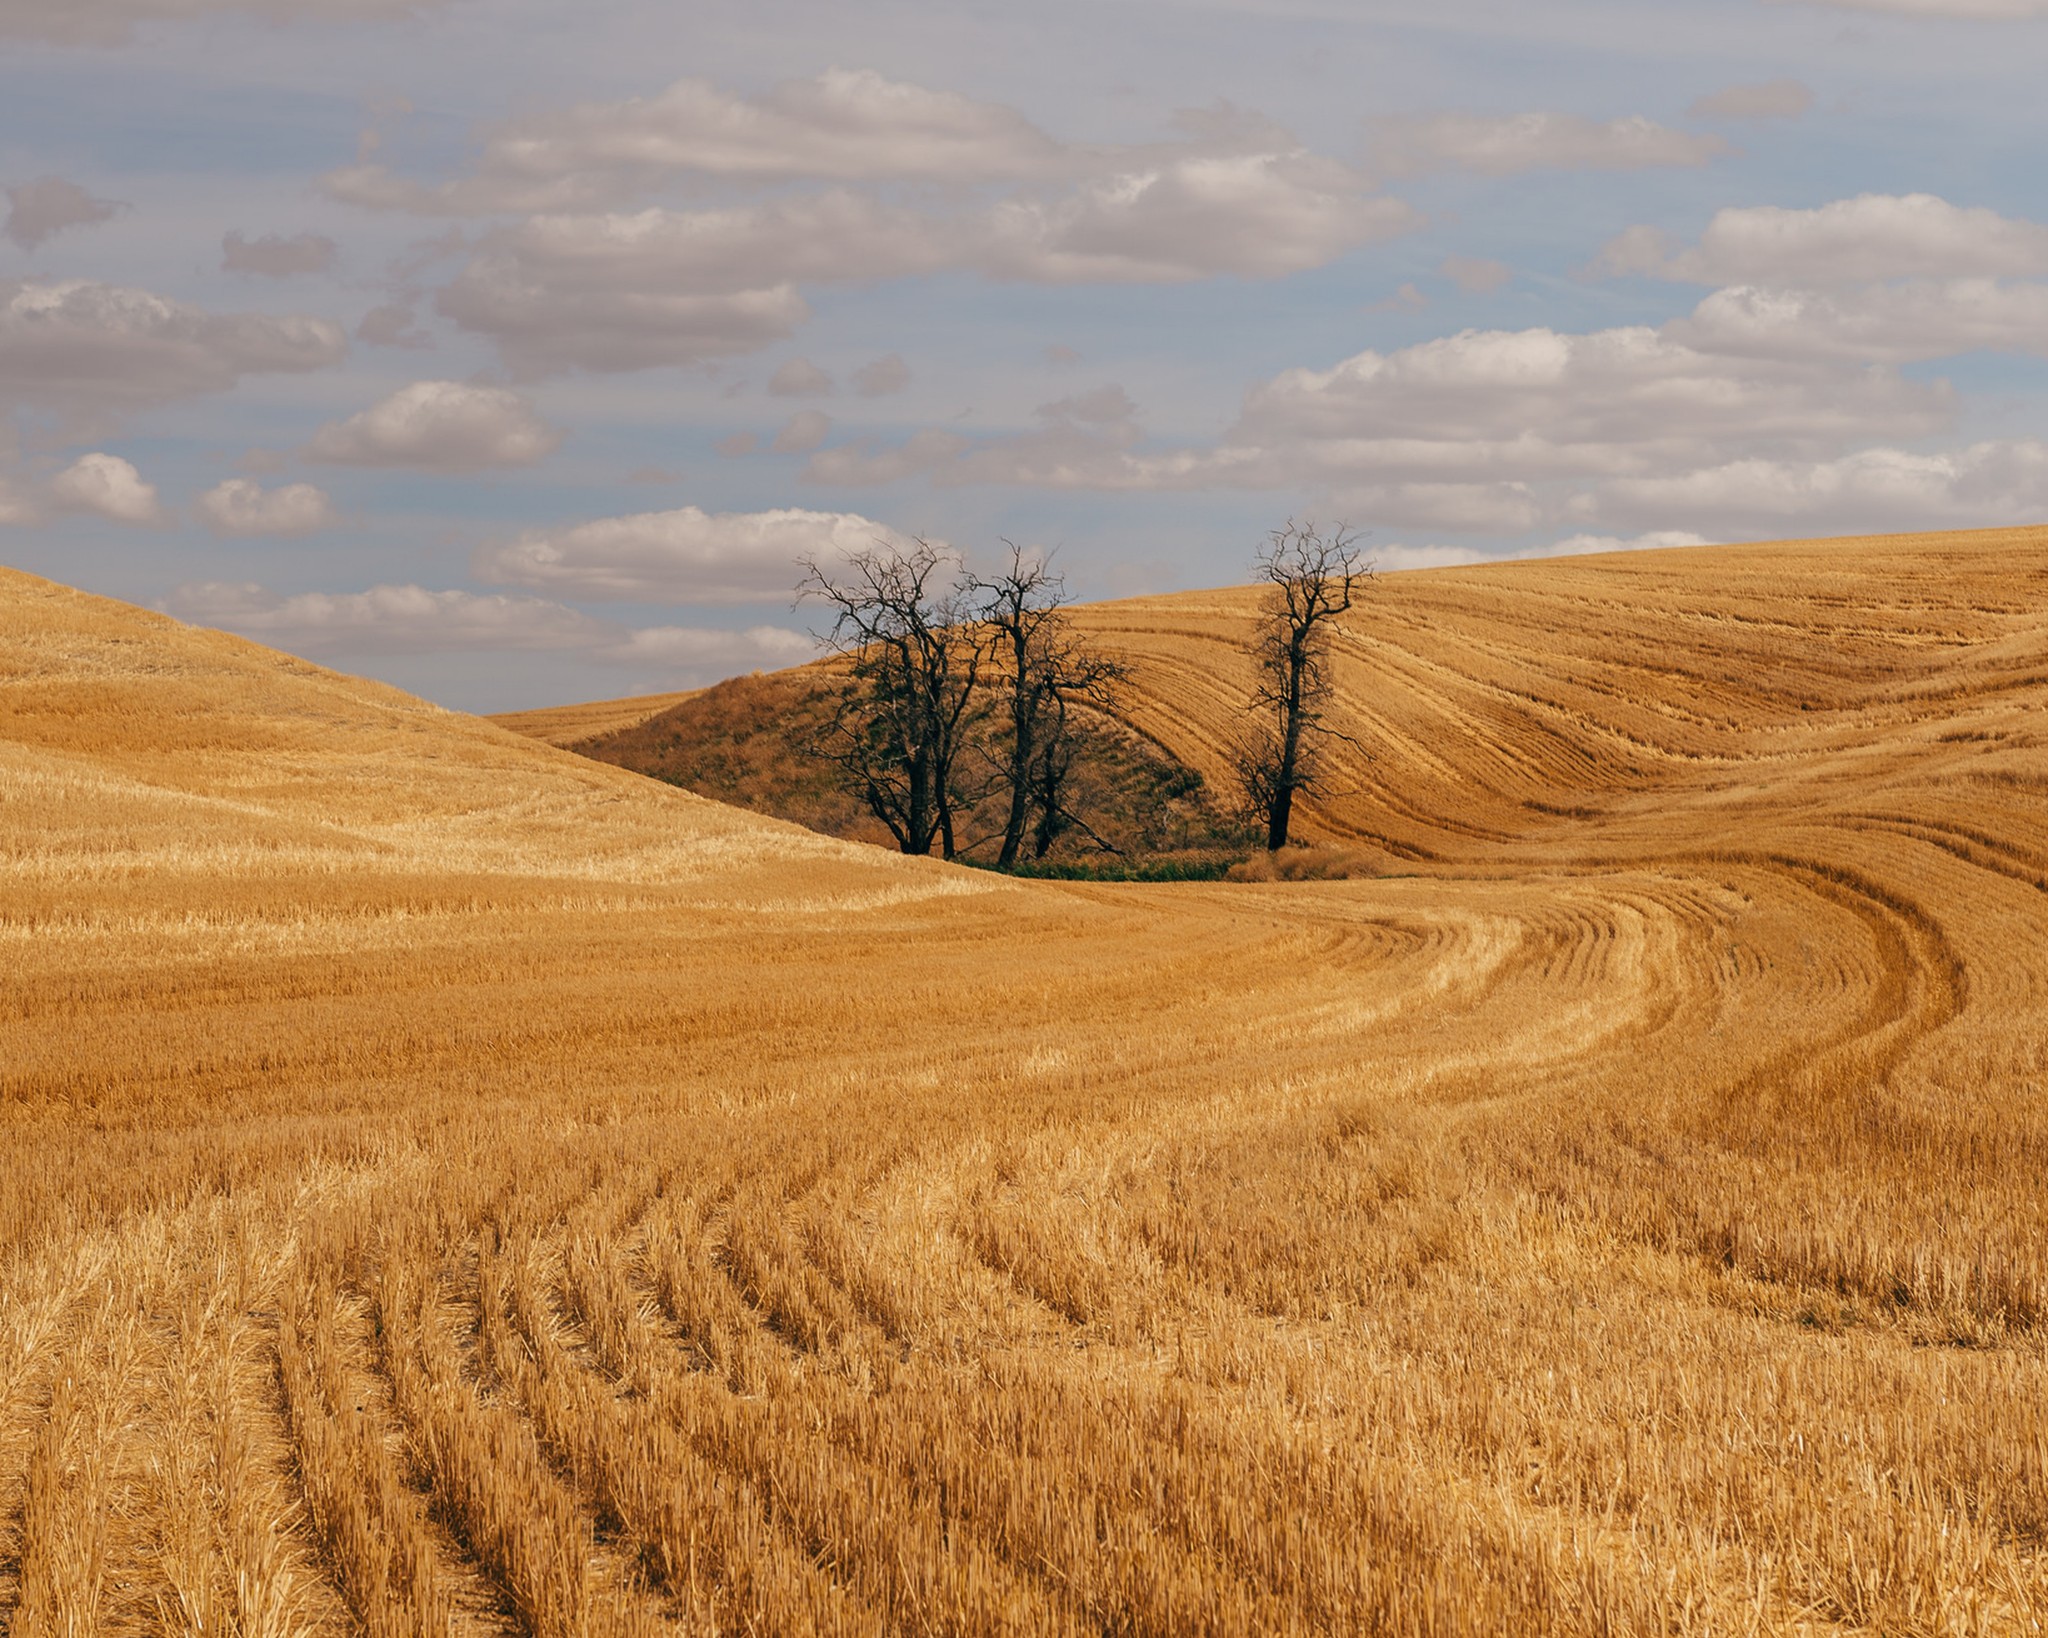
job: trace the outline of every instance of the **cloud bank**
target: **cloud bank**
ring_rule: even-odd
[[[472,559],[473,572],[486,583],[517,585],[590,600],[726,604],[789,598],[803,575],[799,559],[835,560],[878,543],[905,545],[905,536],[861,515],[792,509],[716,514],[689,507],[596,520],[558,530],[530,531],[511,541],[482,547]]]
[[[449,474],[534,465],[559,447],[563,435],[540,419],[529,399],[508,389],[437,380],[417,382],[395,392],[357,415],[322,427],[307,446],[307,458],[327,463],[408,468]]]

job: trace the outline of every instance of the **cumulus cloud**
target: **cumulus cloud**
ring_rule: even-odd
[[[482,233],[436,307],[461,326],[496,339],[513,369],[525,374],[689,364],[753,351],[787,336],[808,317],[803,287],[961,271],[1036,283],[1177,282],[1218,276],[1275,277],[1322,265],[1359,244],[1415,228],[1422,218],[1348,165],[1311,151],[1281,127],[1228,107],[1179,115],[1174,137],[1145,145],[1060,145],[1010,111],[861,74],[834,72],[748,100],[690,81],[658,97],[536,116],[491,135],[475,173],[434,187],[408,181],[368,160],[326,178],[328,192],[358,205],[518,217]],[[706,176],[746,185],[796,181],[807,185],[693,208],[632,204],[666,182],[687,181],[700,198]]]
[[[1802,82],[1787,77],[1766,82],[1734,85],[1699,98],[1689,107],[1688,113],[1695,117],[1735,119],[1799,118],[1810,110],[1814,102],[1813,91]]]
[[[911,371],[900,355],[892,353],[858,368],[852,378],[855,389],[861,396],[871,398],[891,395],[907,387],[911,379]]]
[[[1908,381],[1890,367],[1826,358],[1744,357],[1707,352],[1654,328],[1632,327],[1590,333],[1469,331],[1388,353],[1366,351],[1326,369],[1288,369],[1248,392],[1238,421],[1211,445],[1159,448],[1148,442],[1129,398],[1114,386],[1040,407],[1032,429],[980,440],[933,427],[890,449],[861,440],[813,455],[804,477],[829,484],[886,483],[922,472],[937,484],[982,483],[1112,490],[1303,487],[1337,497],[1360,514],[1440,528],[1517,532],[1539,523],[1547,503],[1539,486],[1686,471],[1743,457],[1823,457],[1871,440],[1918,438],[1941,430],[1952,416],[1954,394],[1943,384]]]
[[[821,447],[829,436],[832,425],[831,418],[822,411],[809,409],[796,413],[777,434],[770,447],[775,454],[807,454]]]
[[[587,104],[517,122],[497,132],[486,145],[479,176],[510,189],[554,186],[599,191],[619,179],[674,171],[768,182],[800,179],[976,183],[1041,177],[1061,170],[1069,160],[1063,147],[1011,108],[889,80],[874,71],[832,68],[813,79],[786,81],[756,98],[737,96],[703,80],[684,79],[651,98]]]
[[[1919,436],[1944,426],[1953,407],[1949,391],[1878,367],[1822,366],[1710,355],[1649,327],[1627,327],[1581,335],[1548,330],[1468,331],[1387,354],[1367,351],[1326,370],[1290,369],[1252,391],[1228,443],[1311,452],[1317,465],[1334,470],[1386,470],[1410,478],[1540,478],[1678,464],[1732,449],[1824,448],[1867,436]]]
[[[47,495],[58,511],[92,514],[123,523],[147,525],[163,522],[163,513],[155,487],[144,480],[136,468],[124,458],[101,452],[83,454],[50,481]]]
[[[1868,448],[1825,461],[1801,462],[1752,457],[1675,474],[1618,480],[1582,500],[1579,511],[1615,519],[1718,521],[1754,530],[1822,526],[1832,531],[1865,526],[1874,530],[2016,523],[2048,516],[2048,444],[2038,440],[1989,441],[1946,452],[1920,453],[1889,447]]]
[[[1942,358],[1978,349],[2048,354],[2048,284],[1987,279],[1916,280],[1844,290],[1768,289],[1745,285],[1726,288],[1708,295],[1689,317],[1666,326],[1667,333],[1690,344],[1723,353],[1783,359],[1802,355],[1899,363]]]
[[[697,627],[654,627],[637,629],[603,651],[601,657],[615,663],[650,666],[697,675],[727,676],[750,670],[774,669],[801,664],[813,658],[819,650],[814,639],[804,632],[767,625],[757,625],[737,631]]]
[[[510,650],[586,649],[619,641],[620,628],[557,603],[540,599],[423,588],[417,585],[380,585],[359,593],[314,592],[285,596],[253,583],[204,582],[179,586],[168,601],[171,611],[188,621],[216,626],[297,651],[316,653],[393,653],[467,649]]]
[[[529,375],[571,369],[626,370],[734,356],[783,339],[809,316],[799,285],[877,280],[952,271],[1045,284],[1184,282],[1221,274],[1270,278],[1319,266],[1358,244],[1410,229],[1419,219],[1411,207],[1388,197],[1362,195],[1357,177],[1337,163],[1292,150],[1221,156],[1183,156],[1096,178],[1056,197],[1015,196],[946,213],[841,189],[711,209],[583,216],[545,215],[485,235],[467,266],[437,297],[437,309],[461,326],[496,338],[513,368]]]
[[[361,592],[309,592],[285,596],[253,582],[181,584],[167,601],[170,611],[189,621],[219,627],[290,650],[325,657],[465,651],[574,653],[583,659],[688,681],[708,681],[742,671],[803,663],[817,652],[814,640],[802,632],[763,624],[740,630],[671,626],[632,629],[546,599],[426,588],[415,584],[382,584]]]
[[[1569,113],[1531,112],[1506,116],[1448,114],[1384,118],[1374,121],[1373,163],[1383,174],[1403,176],[1453,168],[1502,177],[1542,169],[1607,171],[1701,166],[1734,151],[1721,136],[1677,131],[1639,115],[1602,122]]]
[[[268,234],[251,241],[238,231],[230,231],[222,240],[222,270],[252,273],[276,278],[327,271],[335,264],[339,248],[332,238],[309,232],[290,237]]]
[[[628,371],[664,365],[686,365],[748,353],[790,337],[809,316],[809,308],[792,284],[701,294],[677,288],[655,259],[639,256],[627,242],[631,235],[607,232],[606,225],[561,221],[508,232],[491,244],[436,296],[436,309],[463,328],[492,337],[515,373],[529,378],[577,370]]]
[[[67,229],[108,220],[123,208],[120,203],[95,197],[81,186],[60,177],[50,176],[6,188],[10,208],[4,234],[26,250],[33,250],[52,235]]]
[[[249,478],[229,478],[201,495],[195,505],[199,517],[217,534],[232,537],[302,537],[332,526],[336,520],[329,497],[314,485],[303,483],[284,485],[268,492]]]
[[[1709,285],[1762,284],[1812,287],[1903,278],[2012,277],[2048,273],[2048,225],[2005,216],[1984,207],[1961,207],[1929,194],[1893,195],[1867,194],[1809,209],[1749,207],[1723,209],[1716,214],[1696,245],[1682,250],[1654,228],[1634,227],[1608,242],[1595,270]]]
[[[755,98],[736,95],[700,79],[684,79],[651,97],[582,104],[508,123],[488,136],[475,175],[431,187],[397,177],[382,165],[365,162],[330,173],[324,184],[335,197],[373,207],[456,214],[563,209],[617,200],[668,175],[688,174],[758,182],[790,181],[983,183],[1041,178],[1072,169],[1073,154],[1010,108],[886,79],[872,71],[831,69],[813,79],[786,82]]]
[[[1365,195],[1358,175],[1336,162],[1294,147],[1283,151],[1194,156],[1101,176],[1054,200],[1014,199],[995,210],[985,225],[985,241],[962,260],[994,277],[1045,283],[1175,283],[1223,274],[1265,279],[1316,268],[1360,244],[1412,230],[1421,220],[1411,206],[1390,197]]]
[[[479,548],[472,565],[479,579],[590,599],[712,603],[749,602],[788,596],[801,577],[800,559],[832,560],[880,543],[906,544],[894,530],[857,514],[784,509],[761,512],[713,514],[693,507],[595,520],[564,529],[532,531],[509,542]]]
[[[1519,549],[1511,555],[1516,558],[1540,558],[1702,546],[1715,543],[1708,537],[1683,530],[1656,530],[1630,537],[1585,533],[1578,533],[1544,545]]]
[[[528,398],[508,389],[449,381],[421,381],[402,388],[357,415],[322,427],[307,447],[308,457],[322,462],[454,472],[532,465],[553,452],[562,442],[562,434],[541,420]]]
[[[834,381],[831,375],[806,358],[791,358],[778,367],[769,380],[767,390],[773,396],[813,396],[829,394],[834,390]]]
[[[74,280],[54,282],[0,282],[0,406],[37,406],[81,416],[137,411],[198,394],[229,390],[247,373],[307,371],[336,363],[346,355],[346,339],[337,325],[307,316],[219,315],[139,290]]]
[[[281,21],[334,22],[387,19],[409,15],[440,2],[436,0],[60,0],[0,0],[0,38],[22,38],[69,45],[110,46],[128,42],[137,24],[194,18],[217,13],[237,13]]]

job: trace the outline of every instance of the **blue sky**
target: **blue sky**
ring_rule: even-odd
[[[1293,514],[1352,523],[1387,569],[1624,545],[2004,524],[2048,515],[2048,222],[2038,70],[2048,58],[2048,0],[1301,3],[1297,0],[1116,0],[1015,4],[465,0],[0,0],[0,560],[383,677],[457,707],[488,710],[689,685],[807,653],[793,559],[917,533],[986,556],[1004,539],[1055,549],[1076,593],[1095,597],[1239,581],[1263,532]]]

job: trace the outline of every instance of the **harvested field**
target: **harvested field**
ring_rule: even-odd
[[[815,836],[228,638],[11,573],[0,581],[0,1626],[13,1633],[2018,1633],[2048,1624],[2048,529],[1686,551],[1389,576],[1342,638],[1342,706],[1364,748],[1302,828],[1351,860],[1352,880],[1140,886],[1012,881]],[[1215,778],[1245,678],[1248,590],[1151,599],[1081,611],[1134,667],[1134,724]]]

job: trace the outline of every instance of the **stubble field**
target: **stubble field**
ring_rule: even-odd
[[[1352,879],[1164,886],[1014,882],[818,838],[220,635],[0,571],[0,1626],[13,1633],[2007,1633],[2048,1622],[2048,529],[1719,549],[1397,575],[1378,582],[1340,641],[1342,708],[1360,742],[1306,826]],[[1099,606],[1084,620],[1134,668],[1133,722],[1214,775],[1246,682],[1247,590]]]

